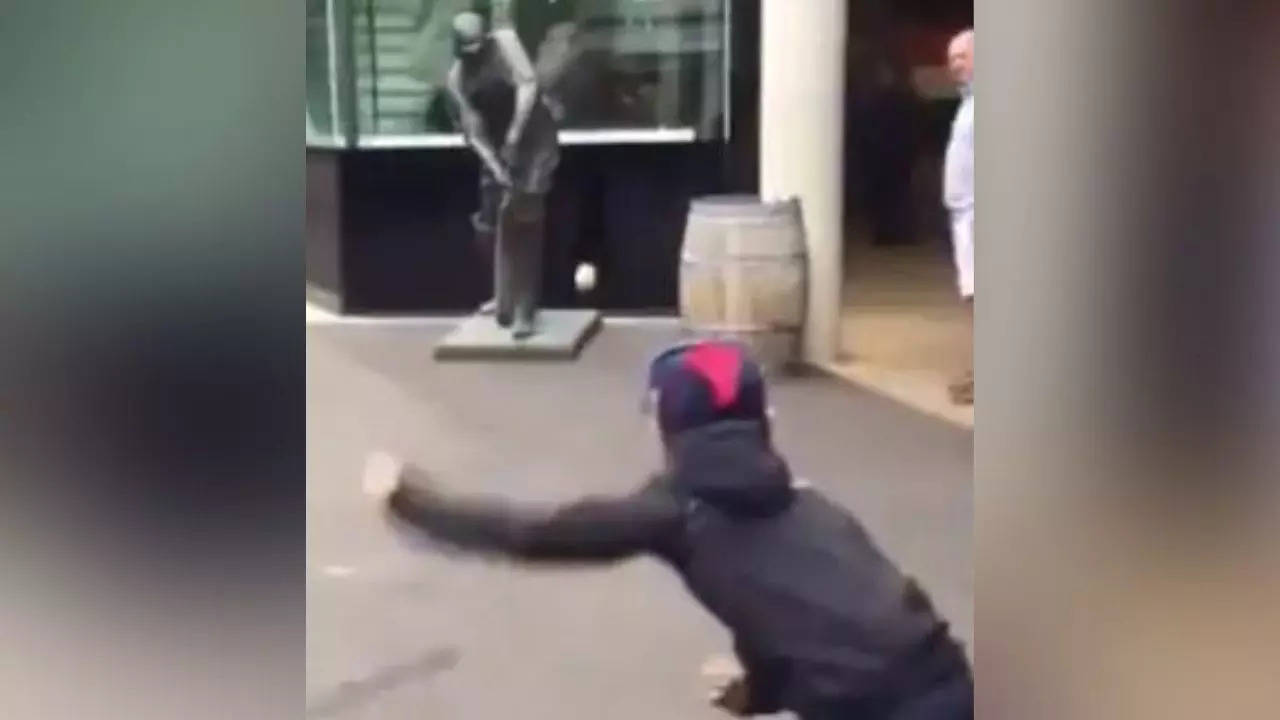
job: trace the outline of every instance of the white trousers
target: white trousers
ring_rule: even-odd
[[[974,209],[959,211],[952,211],[951,221],[953,252],[956,269],[958,290],[961,297],[966,299],[974,297],[974,267],[975,263],[974,244]]]

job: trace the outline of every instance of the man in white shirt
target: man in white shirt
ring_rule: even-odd
[[[944,203],[950,213],[953,246],[958,290],[966,309],[967,329],[966,358],[966,372],[950,386],[952,400],[958,404],[972,404],[974,381],[973,365],[974,239],[974,98],[972,85],[974,68],[974,32],[969,28],[954,37],[948,46],[948,66],[953,77],[960,87],[962,100],[953,123],[945,158],[944,173]]]

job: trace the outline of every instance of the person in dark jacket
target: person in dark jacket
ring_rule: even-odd
[[[655,406],[667,467],[632,495],[586,498],[544,513],[495,501],[456,499],[438,493],[423,470],[408,464],[394,467],[385,506],[389,518],[456,547],[533,561],[609,563],[648,553],[664,560],[680,574],[691,593],[731,631],[743,674],[724,684],[713,697],[713,703],[739,717],[792,710],[805,720],[863,719],[942,720],[973,718],[973,687],[967,659],[922,590],[887,559],[854,517],[813,489],[795,481],[772,443],[762,373],[737,345],[718,342],[702,342],[674,347],[656,358],[650,367],[650,404]]]

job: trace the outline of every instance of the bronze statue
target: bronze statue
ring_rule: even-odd
[[[511,328],[514,339],[525,339],[534,333],[540,289],[546,195],[559,162],[557,123],[543,97],[535,70],[515,31],[506,26],[490,30],[481,14],[464,11],[453,20],[453,36],[456,58],[445,83],[458,115],[458,121],[467,142],[481,161],[480,208],[471,218],[479,243],[494,255],[494,299],[480,310],[493,312],[500,327]]]

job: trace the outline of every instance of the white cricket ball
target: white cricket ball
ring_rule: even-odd
[[[596,283],[596,269],[594,265],[590,263],[582,262],[576,267],[574,275],[574,281],[576,289],[582,294],[593,289]]]

